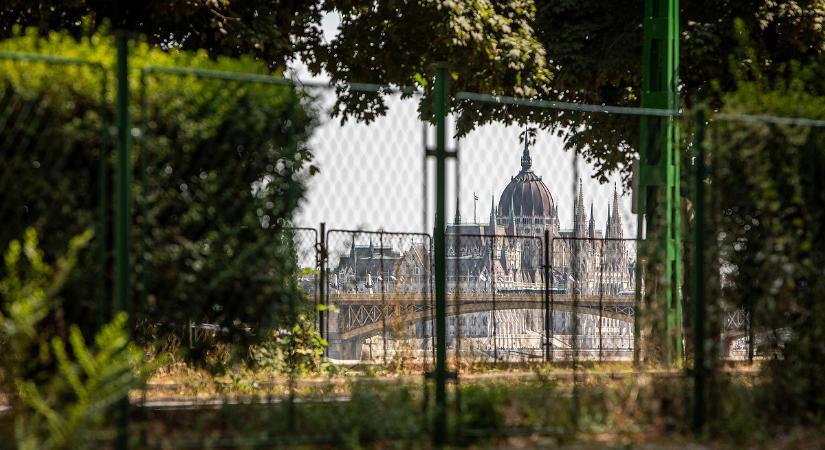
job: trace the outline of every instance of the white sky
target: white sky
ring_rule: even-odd
[[[308,197],[295,220],[295,225],[317,227],[322,220],[329,228],[420,232],[431,229],[434,191],[433,164],[430,160],[428,172],[426,217],[424,209],[424,129],[417,116],[415,99],[404,101],[391,96],[387,115],[368,125],[349,122],[342,126],[337,119],[326,118],[309,143],[321,172],[310,181]],[[479,221],[486,222],[489,216],[491,195],[495,196],[496,205],[501,192],[513,176],[519,171],[522,146],[518,141],[521,128],[489,125],[477,129],[460,141],[460,207],[462,220],[469,223],[473,218],[473,193],[478,194],[477,214]],[[539,131],[535,147],[531,151],[534,172],[543,178],[556,202],[562,229],[572,227],[574,188],[574,155],[564,150],[562,139]],[[612,200],[614,182],[621,181],[615,175],[607,185],[601,185],[591,178],[594,168],[580,160],[578,164],[588,215],[591,200],[594,204],[597,229],[604,229],[607,214],[608,202]],[[635,237],[636,216],[631,214],[629,194],[620,198],[620,209],[626,237]],[[451,162],[448,166],[448,220],[452,221],[455,207],[455,164]],[[328,41],[335,35],[339,21],[337,14],[327,14],[321,22]],[[327,76],[311,77],[302,63],[298,62],[290,68],[299,79],[329,80]],[[324,96],[322,104],[330,106],[334,99],[331,92]],[[432,141],[433,129],[427,129],[428,140]]]

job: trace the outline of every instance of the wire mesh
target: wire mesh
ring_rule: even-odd
[[[71,59],[0,54],[0,194],[0,247],[5,252],[12,240],[22,241],[28,228],[36,232],[39,247],[44,253],[45,263],[52,264],[66,253],[71,240],[87,231],[94,233],[94,237],[78,256],[78,265],[86,269],[72,274],[61,293],[64,302],[73,306],[62,311],[67,322],[77,324],[86,333],[91,334],[109,318],[112,308],[107,294],[111,291],[111,275],[108,270],[111,254],[110,234],[112,202],[109,193],[111,182],[111,141],[109,135],[112,109],[107,97],[108,75],[99,65]]]
[[[327,241],[330,250],[328,286],[326,304],[332,307],[326,321],[330,347],[328,353],[333,360],[352,361],[363,361],[396,371],[406,372],[427,370],[431,363],[433,350],[432,305],[431,240],[428,234],[373,231],[329,230]]]
[[[138,165],[136,236],[140,244],[136,285],[139,293],[138,309],[145,340],[175,344],[188,337],[188,358],[226,365],[225,344],[252,343],[249,358],[256,371],[231,375],[206,399],[176,395],[173,402],[155,397],[144,403],[144,434],[164,437],[157,445],[183,445],[201,430],[215,428],[215,442],[273,442],[280,436],[307,436],[318,419],[381,389],[349,382],[379,370],[394,373],[418,373],[418,379],[405,382],[420,389],[420,374],[427,371],[433,356],[430,236],[419,233],[325,231],[336,226],[420,230],[426,221],[424,160],[421,141],[423,126],[417,119],[415,96],[375,86],[332,86],[254,75],[179,68],[150,67],[143,70],[139,94],[141,134]],[[336,95],[358,96],[364,101],[387,101],[388,107],[373,126],[347,122],[337,115]],[[256,421],[231,425],[202,412],[212,404],[227,412],[243,409],[250,402],[262,411]],[[193,434],[158,426],[166,409],[177,405],[190,412]],[[343,238],[357,248],[350,274],[337,246]],[[351,432],[342,421],[330,419],[322,441]],[[378,321],[342,329],[346,317],[358,317],[364,307]],[[377,254],[361,255],[364,236],[373,238]],[[231,298],[241,298],[242,309],[232,309]],[[347,291],[347,275],[353,279],[353,292]],[[318,359],[317,348],[329,359]],[[355,376],[342,379],[341,371]]]
[[[447,280],[449,288],[448,307],[448,345],[458,371],[468,373],[503,363],[539,361],[545,357],[545,291],[543,239],[533,236],[507,235],[504,231],[507,227],[496,224],[462,223],[458,221],[447,226]]]
[[[810,120],[722,114],[710,118],[706,132],[707,164],[706,200],[703,206],[706,227],[705,248],[705,296],[708,300],[709,330],[717,335],[710,349],[715,358],[736,361],[773,360],[782,357],[784,348],[800,325],[799,318],[789,310],[808,310],[806,297],[818,284],[810,274],[813,251],[806,248],[815,245],[809,230],[818,227],[818,196],[809,191],[815,187],[804,184],[818,178],[811,171],[818,168],[823,146],[823,124]]]
[[[447,346],[455,378],[453,431],[464,437],[505,434],[515,429],[551,434],[601,430],[617,423],[604,413],[642,390],[657,406],[627,412],[670,428],[687,411],[687,378],[664,360],[710,376],[710,415],[722,420],[736,402],[727,364],[753,361],[770,378],[764,396],[804,410],[800,398],[816,398],[818,363],[825,355],[821,242],[824,123],[809,120],[716,114],[708,124],[685,121],[688,128],[707,125],[707,158],[692,161],[693,135],[673,136],[674,112],[503,99],[463,93],[456,96],[454,144],[457,148],[447,230]],[[428,142],[417,110],[422,98],[380,87],[307,85],[272,77],[178,69],[145,68],[139,90],[134,225],[136,302],[133,308],[140,343],[177,350],[224,370],[221,376],[182,368],[175,383],[155,382],[132,398],[141,445],[151,447],[288,445],[298,443],[340,443],[350,435],[413,438],[427,432],[432,408],[421,376],[432,372],[435,352],[432,223],[425,152]],[[106,70],[80,61],[0,56],[0,214],[3,248],[33,226],[49,259],[57,257],[71,237],[91,228],[96,232],[63,296],[75,306],[64,319],[91,329],[110,314],[110,102]],[[654,159],[673,154],[708,169],[682,201],[679,191],[658,194],[681,203],[686,221],[641,217],[632,211],[633,162],[644,147]],[[388,114],[367,123],[342,122],[336,95],[360,96],[368,104],[384,98]],[[707,325],[702,336],[692,335],[693,307],[700,297],[707,301]],[[670,269],[683,286],[662,277],[664,253],[686,256]],[[694,241],[681,234],[701,215],[706,223]],[[677,269],[698,246],[704,250],[704,259]],[[707,367],[695,366],[696,345],[708,350]],[[228,352],[229,345],[249,350],[242,365]],[[675,249],[660,245],[667,234],[683,238]],[[705,202],[695,204],[698,185],[706,187]],[[629,379],[616,387],[591,381]],[[685,289],[695,276],[702,286]]]
[[[588,111],[555,105],[509,104],[489,98],[463,100],[457,123],[460,174],[456,184],[458,217],[468,217],[469,205],[460,205],[466,199],[473,199],[473,218],[477,221],[479,195],[492,198],[489,214],[499,225],[512,226],[520,234],[541,238],[546,228],[550,233],[555,294],[573,293],[566,278],[576,270],[581,272],[577,293],[596,296],[602,287],[609,292],[616,284],[617,271],[621,273],[621,293],[633,299],[635,287],[637,215],[631,212],[632,199],[626,186],[631,182],[631,167],[637,155],[640,115],[610,113],[608,109]],[[589,162],[598,151],[613,151],[613,166],[597,166]],[[579,143],[603,131],[601,148]],[[566,125],[552,125],[557,116],[563,116]],[[579,267],[575,268],[574,253],[581,253]],[[468,130],[474,120],[481,123]],[[613,254],[621,254],[614,264]],[[602,263],[612,271],[601,270]],[[489,215],[485,206],[483,216]]]
[[[136,230],[140,244],[137,281],[140,297],[136,311],[153,335],[173,334],[191,322],[215,324],[220,329],[215,338],[225,335],[244,340],[256,323],[265,328],[286,319],[297,292],[293,283],[278,283],[280,277],[291,280],[298,267],[289,246],[282,246],[280,235],[297,204],[303,188],[300,177],[308,158],[302,139],[312,126],[312,117],[297,105],[300,100],[291,87],[218,75],[181,73],[150,69],[143,72],[140,96],[142,137],[140,144]],[[237,307],[224,299],[242,298]],[[194,350],[206,351],[207,347],[194,346]]]
[[[418,110],[422,97],[416,93],[401,94],[396,90],[381,86],[305,84],[296,81],[300,92],[313,100],[319,122],[307,143],[313,158],[312,165],[318,169],[307,181],[307,192],[293,222],[298,226],[317,227],[324,221],[329,229],[398,230],[408,232],[431,233],[432,228],[426,196],[426,172],[423,148],[425,126],[419,118]],[[340,101],[344,97],[357,100],[360,104],[374,106],[360,118],[348,115]]]
[[[555,238],[551,245],[551,259],[554,263],[551,300],[554,310],[560,313],[560,322],[557,329],[554,322],[553,358],[563,360],[607,361],[616,360],[631,361],[633,356],[634,342],[633,334],[636,296],[635,275],[637,256],[635,239],[611,238],[571,238]],[[565,266],[564,261],[573,261]]]
[[[645,220],[632,210],[638,199],[631,195],[640,179],[634,172],[642,146],[660,157],[666,146],[667,124],[675,122],[674,112],[567,104],[458,93],[455,104],[455,144],[459,153],[449,204],[456,206],[450,212],[454,229],[473,228],[477,234],[494,234],[486,230],[493,224],[501,242],[520,241],[521,246],[536,247],[537,251],[520,253],[539,256],[545,238],[548,251],[545,278],[541,259],[499,270],[509,276],[539,281],[520,288],[525,292],[535,289],[531,307],[495,320],[495,333],[505,329],[510,335],[491,349],[492,359],[500,361],[499,369],[507,367],[511,373],[501,375],[517,384],[531,379],[546,380],[543,371],[553,367],[551,378],[564,385],[570,400],[554,425],[587,430],[593,415],[589,380],[607,373],[616,375],[643,367],[629,364],[640,360],[651,371],[669,340],[683,325],[674,322],[664,300],[665,289],[644,289],[646,284],[665,287],[662,254],[657,246],[664,229],[645,227]],[[462,377],[462,391],[475,389],[472,375]],[[464,414],[474,400],[459,400],[458,412]],[[483,434],[483,427],[470,423],[464,432]],[[496,310],[508,295],[495,290]],[[538,428],[554,426],[545,422]]]

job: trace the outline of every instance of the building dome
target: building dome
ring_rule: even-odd
[[[532,163],[527,145],[526,143],[521,161],[522,169],[510,182],[502,193],[498,204],[497,213],[499,218],[509,217],[511,213],[517,217],[530,217],[553,218],[555,214],[555,204],[552,196],[548,188],[538,176],[534,174],[531,167]]]

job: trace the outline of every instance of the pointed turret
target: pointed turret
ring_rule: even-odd
[[[588,227],[588,238],[591,239],[591,245],[595,245],[594,238],[595,240],[595,223],[594,208],[594,204],[591,200],[591,206],[590,217]]]
[[[459,198],[457,195],[456,200],[455,215],[454,220],[454,224],[456,224],[456,225],[461,223],[461,219],[459,205]]]
[[[511,234],[513,235],[517,234],[516,221],[514,209],[512,202],[511,201],[510,208],[510,216]]]
[[[616,238],[623,238],[623,232],[621,218],[619,211],[619,203],[617,189],[614,183],[614,192],[611,216],[611,219],[609,223],[611,237]]]
[[[529,151],[529,138],[528,134],[527,129],[525,129],[524,136],[524,147],[522,156],[521,161],[522,172],[527,172],[531,171],[532,163],[531,157]]]
[[[584,202],[582,185],[582,181],[580,177],[579,184],[579,191],[575,205],[574,218],[574,229],[576,237],[586,237],[586,228],[587,224],[584,207]]]
[[[496,211],[494,199],[494,195],[491,195],[491,200],[490,221],[490,225],[495,227],[496,223]]]
[[[611,219],[611,214],[610,203],[608,200],[607,211],[607,218],[605,227],[605,231],[604,238],[606,239],[610,237]]]

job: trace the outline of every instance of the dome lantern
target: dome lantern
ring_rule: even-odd
[[[521,171],[513,177],[501,194],[497,210],[497,217],[509,217],[513,213],[516,217],[537,219],[556,219],[555,203],[549,190],[541,178],[532,171],[532,161],[527,140],[526,139],[521,159]],[[548,220],[540,220],[543,225],[547,224]],[[550,220],[549,224],[555,222]]]

